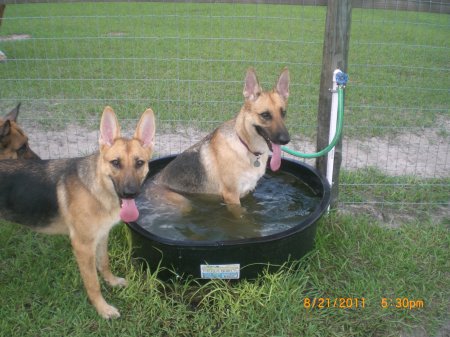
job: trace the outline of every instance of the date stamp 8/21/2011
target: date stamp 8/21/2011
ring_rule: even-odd
[[[324,297],[312,297],[314,298],[305,297],[303,301],[303,305],[305,309],[323,309],[327,308],[350,309],[355,309],[360,308],[364,309],[366,305],[366,301],[364,297],[359,298],[355,297],[338,297],[334,298]]]

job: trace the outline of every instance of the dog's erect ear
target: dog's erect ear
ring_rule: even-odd
[[[19,110],[21,103],[19,103],[16,107],[9,112],[4,118],[4,120],[8,120],[16,122],[17,121],[18,113],[19,115]]]
[[[155,118],[152,109],[148,108],[142,115],[138,123],[134,136],[134,138],[138,139],[142,143],[144,147],[153,147],[153,142],[155,134]]]
[[[112,146],[115,139],[120,138],[120,127],[116,116],[112,108],[108,106],[106,106],[103,112],[101,120],[100,129],[100,134],[99,143],[102,145]]]
[[[10,120],[6,120],[4,124],[1,126],[0,127],[0,139],[9,135],[11,131],[11,125]]]
[[[286,67],[280,75],[277,83],[276,88],[277,93],[281,96],[286,100],[289,96],[289,84],[290,80],[289,75],[289,71]]]
[[[247,71],[245,79],[245,83],[243,93],[245,99],[248,100],[256,100],[259,96],[260,95],[262,90],[260,86],[254,69],[250,67]]]

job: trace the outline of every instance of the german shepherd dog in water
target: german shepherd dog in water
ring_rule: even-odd
[[[182,153],[169,163],[146,189],[147,198],[160,198],[163,202],[178,206],[183,211],[189,211],[191,203],[181,194],[208,194],[220,196],[234,215],[240,216],[243,210],[240,205],[240,199],[250,191],[254,189],[259,179],[264,175],[270,151],[272,154],[270,166],[274,171],[279,169],[281,162],[281,150],[280,146],[288,143],[290,139],[285,123],[287,104],[289,93],[289,73],[287,68],[282,71],[273,90],[267,92],[262,90],[254,70],[250,68],[246,74],[243,93],[245,101],[240,111],[235,118],[223,124],[205,138]]]
[[[154,115],[151,109],[146,110],[141,117],[132,139],[121,138],[120,129],[115,113],[110,107],[106,107],[103,112],[100,128],[99,151],[87,157],[55,160],[0,160],[0,218],[28,226],[37,231],[52,234],[68,234],[89,299],[101,316],[107,319],[120,316],[119,311],[104,300],[101,291],[96,268],[110,286],[126,286],[126,279],[114,276],[110,270],[107,244],[109,231],[121,219],[125,221],[137,220],[138,212],[134,201],[148,172],[148,163],[152,156],[155,127]]]
[[[28,159],[39,159],[39,156],[30,149],[28,142],[28,138],[26,135],[17,123],[20,106],[20,102],[18,105],[2,118],[0,118],[0,159],[15,159],[19,158]]]

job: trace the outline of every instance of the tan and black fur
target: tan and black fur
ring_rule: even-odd
[[[289,73],[286,68],[281,73],[273,90],[269,91],[263,91],[260,86],[254,70],[250,68],[246,74],[243,94],[245,101],[240,111],[235,118],[222,124],[214,131],[199,142],[183,152],[167,165],[158,176],[153,184],[146,188],[147,197],[151,198],[155,196],[155,191],[164,200],[172,204],[178,205],[183,210],[189,210],[189,202],[181,194],[198,193],[216,195],[220,196],[233,213],[241,214],[240,198],[255,188],[256,184],[265,172],[268,159],[273,144],[286,144],[291,140],[285,124],[285,120],[289,90]]]
[[[139,192],[148,171],[148,163],[152,156],[155,127],[154,115],[151,109],[146,110],[140,119],[132,139],[121,138],[120,127],[114,112],[110,107],[106,107],[103,112],[100,128],[99,151],[86,157],[54,160],[0,160],[0,218],[28,226],[37,231],[52,234],[68,234],[89,299],[103,318],[112,318],[120,316],[119,311],[105,301],[101,292],[96,268],[110,286],[126,286],[126,279],[114,276],[110,270],[107,249],[108,234],[110,230],[120,219],[119,215],[122,199],[133,199]]]
[[[17,118],[19,113],[20,103],[18,105],[2,118],[0,118],[0,159],[16,159],[20,158],[27,159],[39,159],[38,155],[32,151],[28,143],[28,138],[26,135],[17,123]]]

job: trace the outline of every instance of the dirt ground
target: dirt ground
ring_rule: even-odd
[[[390,137],[375,137],[364,139],[352,139],[344,138],[342,168],[349,170],[354,170],[367,167],[374,167],[389,175],[395,176],[404,175],[410,175],[425,178],[442,178],[450,176],[450,119],[441,122],[444,132],[440,129],[425,129],[412,133],[405,133]],[[36,126],[24,127],[29,136],[31,147],[43,158],[60,158],[84,155],[96,150],[98,139],[98,131],[93,131],[79,125],[71,124],[66,129],[57,131],[45,130]],[[161,128],[157,129],[155,156],[161,156],[179,153],[203,137],[206,133],[190,128],[180,128],[175,129]],[[294,136],[288,147],[298,151],[309,153],[315,151],[315,141],[308,139]],[[123,129],[132,130],[133,127],[123,127]],[[314,160],[308,160],[308,163],[314,165]]]

